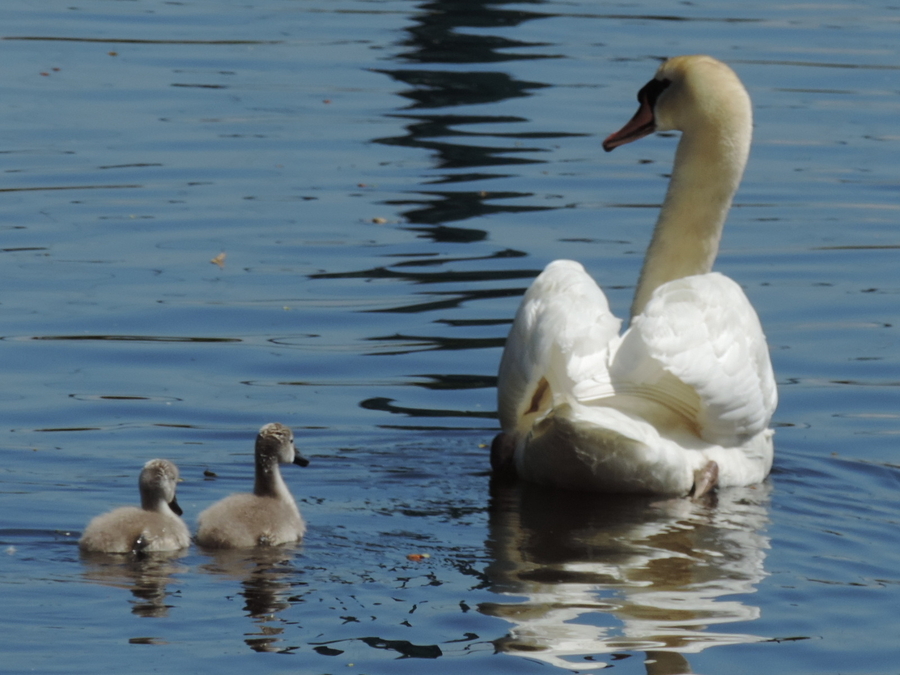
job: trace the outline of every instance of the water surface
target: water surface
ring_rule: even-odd
[[[130,671],[362,673],[589,671],[609,666],[628,673],[886,673],[898,663],[896,548],[900,362],[898,331],[898,9],[886,3],[799,4],[535,2],[413,2],[262,0],[254,2],[9,2],[1,10],[4,92],[0,130],[0,260],[5,448],[0,483],[4,670],[85,673]],[[599,142],[633,114],[636,92],[665,55],[706,52],[732,63],[755,100],[755,140],[750,164],[726,228],[717,268],[743,285],[766,329],[780,390],[774,471],[765,485],[721,492],[713,501],[588,499],[521,486],[490,485],[486,446],[497,429],[494,380],[506,331],[527,283],[553,258],[580,259],[605,290],[617,315],[627,312],[646,242],[667,180],[676,139],[660,135],[605,155]],[[211,556],[199,550],[145,561],[80,557],[76,540],[92,515],[137,499],[136,476],[147,458],[168,457],[182,469],[179,497],[189,523],[212,501],[250,486],[253,436],[270,420],[292,425],[311,467],[284,469],[311,529],[301,547]]]

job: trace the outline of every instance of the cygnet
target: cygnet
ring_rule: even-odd
[[[90,521],[79,542],[81,550],[87,552],[126,553],[143,553],[163,551],[174,551],[188,547],[190,543],[190,535],[187,527],[181,518],[182,510],[176,501],[176,484],[179,478],[178,468],[171,462],[163,459],[154,459],[145,464],[138,479],[142,507],[124,506],[98,516]]]
[[[209,548],[240,548],[262,546],[273,546],[300,541],[306,531],[306,525],[280,472],[279,463],[291,463],[306,467],[309,462],[296,451],[292,430],[282,424],[270,423],[260,428],[255,447],[255,481],[253,493],[234,494],[214,504],[201,513],[198,519],[197,544]]]

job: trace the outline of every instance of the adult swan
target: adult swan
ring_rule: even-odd
[[[748,158],[753,114],[748,94],[730,67],[708,56],[682,56],[667,60],[638,95],[640,106],[632,120],[602,143],[607,152],[659,130],[681,130],[670,184],[646,256],[632,306],[629,330],[619,337],[620,320],[611,315],[606,297],[579,263],[560,259],[549,264],[526,292],[511,329],[499,368],[498,401],[502,431],[492,444],[491,461],[495,474],[513,473],[526,480],[572,489],[699,496],[712,488],[752,484],[764,480],[772,465],[774,432],[767,428],[777,403],[777,392],[765,338],[753,307],[735,281],[710,270],[717,254],[722,228]]]

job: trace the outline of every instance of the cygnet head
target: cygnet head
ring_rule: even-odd
[[[258,462],[275,460],[279,463],[292,463],[306,467],[310,462],[297,452],[294,442],[294,437],[291,429],[281,423],[269,423],[261,428],[256,439],[255,454]]]
[[[261,428],[256,439],[255,450],[255,475],[254,494],[258,496],[275,496],[282,492],[287,490],[282,481],[278,465],[291,463],[306,467],[310,462],[298,453],[295,447],[293,434],[291,429],[279,423],[270,423]]]
[[[687,133],[694,132],[713,133],[720,128],[750,129],[752,125],[752,109],[749,96],[736,74],[724,63],[706,55],[688,55],[668,59],[660,66],[655,75],[638,93],[639,108],[633,117],[622,129],[605,139],[602,146],[608,151],[658,131],[678,130]]]
[[[175,513],[180,516],[183,512],[176,500],[176,486],[179,479],[179,473],[177,468],[172,462],[162,459],[155,459],[147,462],[141,472],[139,479],[139,486],[142,508],[149,511],[161,511],[164,503]]]

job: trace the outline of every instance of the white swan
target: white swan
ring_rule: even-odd
[[[280,473],[279,463],[293,463],[304,467],[310,462],[296,452],[293,434],[289,428],[279,423],[270,423],[260,428],[255,445],[255,481],[253,493],[234,494],[219,501],[202,512],[198,518],[197,544],[209,548],[240,548],[260,546],[273,546],[300,541],[307,529],[293,498]]]
[[[713,487],[751,484],[764,480],[772,465],[774,432],[767,428],[777,404],[777,392],[766,343],[757,315],[738,284],[711,270],[718,250],[721,231],[749,154],[752,120],[750,98],[732,69],[709,56],[682,56],[667,60],[638,95],[640,106],[632,120],[602,143],[607,151],[659,130],[681,130],[671,181],[645,259],[632,306],[630,328],[619,337],[620,320],[612,315],[603,292],[576,261],[552,261],[527,290],[511,328],[498,373],[498,405],[502,432],[494,440],[490,459],[496,474],[512,473],[533,482],[593,491],[699,495]]]
[[[146,463],[139,476],[139,487],[142,507],[126,506],[98,516],[91,520],[79,541],[80,548],[86,552],[123,553],[141,553],[180,550],[190,545],[190,535],[187,527],[180,517],[182,513],[175,496],[179,474],[176,466],[168,460],[155,459]]]

